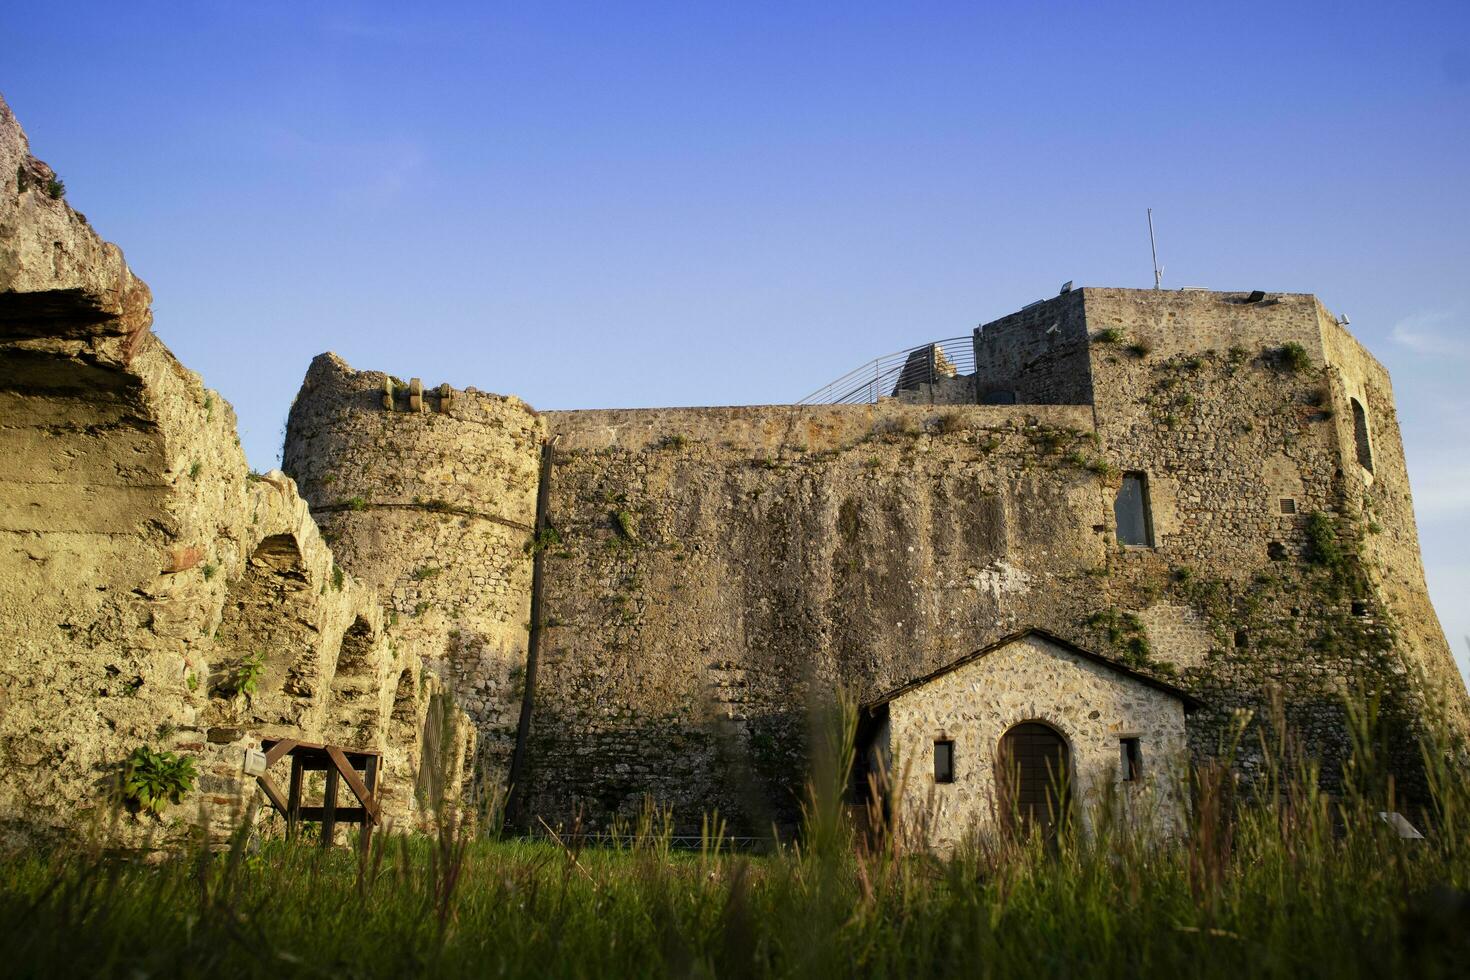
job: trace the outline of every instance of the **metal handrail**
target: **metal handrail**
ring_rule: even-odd
[[[851,371],[795,403],[803,405],[869,403],[944,377],[954,377],[973,373],[975,369],[973,337],[967,335],[932,342],[879,357]]]

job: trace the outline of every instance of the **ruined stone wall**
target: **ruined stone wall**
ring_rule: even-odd
[[[1082,826],[1089,827],[1107,808],[1163,835],[1173,834],[1183,826],[1188,780],[1188,751],[1184,707],[1179,699],[1034,635],[1024,637],[895,698],[888,704],[891,779],[903,827],[930,845],[949,849],[971,833],[991,830],[1006,806],[997,790],[997,748],[1008,729],[1025,722],[1044,722],[1062,735],[1068,746],[1067,786]],[[1119,738],[1138,737],[1143,755],[1142,779],[1122,780]],[[932,743],[942,738],[954,740],[953,783],[935,783]]]
[[[315,358],[289,416],[283,468],[296,478],[343,567],[368,584],[387,607],[397,643],[444,680],[479,732],[481,780],[490,787],[501,782],[514,743],[530,618],[531,541],[544,425],[519,399],[472,391],[428,392],[414,408],[409,385],[378,372],[356,372],[333,354]],[[392,408],[383,400],[390,384]]]
[[[0,478],[0,762],[0,842],[8,845],[113,819],[115,782],[124,759],[139,746],[194,757],[200,775],[194,791],[160,818],[126,813],[117,831],[122,842],[164,842],[189,832],[198,820],[216,840],[233,828],[257,792],[242,772],[243,750],[272,735],[319,740],[330,733],[356,747],[384,749],[389,716],[404,719],[401,737],[387,754],[384,790],[389,813],[407,820],[412,809],[418,735],[432,685],[420,688],[417,662],[394,651],[371,593],[338,570],[292,483],[281,474],[251,475],[238,445],[233,411],[150,334],[149,290],[64,200],[49,168],[34,158],[9,108],[0,105],[0,279],[0,443],[8,462]],[[246,660],[261,663],[252,693],[232,691]]]

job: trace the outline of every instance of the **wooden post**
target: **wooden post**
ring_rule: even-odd
[[[301,814],[302,781],[303,773],[300,759],[293,755],[291,759],[291,772],[288,795],[287,808],[287,833],[289,839],[294,839],[299,829]]]
[[[332,846],[334,836],[336,820],[337,794],[340,776],[334,763],[326,768],[326,778],[321,836],[321,846],[328,848]]]
[[[365,784],[369,792],[376,796],[379,758],[375,755],[370,755],[366,757],[365,768]]]
[[[368,755],[365,762],[365,785],[375,801],[377,797],[378,757],[374,755]],[[366,814],[361,830],[363,845],[368,846],[371,842],[371,835],[378,821],[372,818],[371,814]]]

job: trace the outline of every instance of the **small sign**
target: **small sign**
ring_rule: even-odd
[[[264,775],[267,770],[267,758],[264,752],[247,748],[244,752],[244,774],[252,776]]]

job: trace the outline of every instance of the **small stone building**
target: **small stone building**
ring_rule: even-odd
[[[1064,808],[1090,828],[1108,809],[1127,826],[1170,835],[1181,825],[1186,799],[1188,754],[1184,716],[1197,705],[1187,693],[1037,628],[1032,628],[1008,636],[866,704],[860,721],[856,795],[859,802],[875,801],[908,837],[941,849],[952,847],[973,831],[989,829],[1015,817],[1049,832]]]

